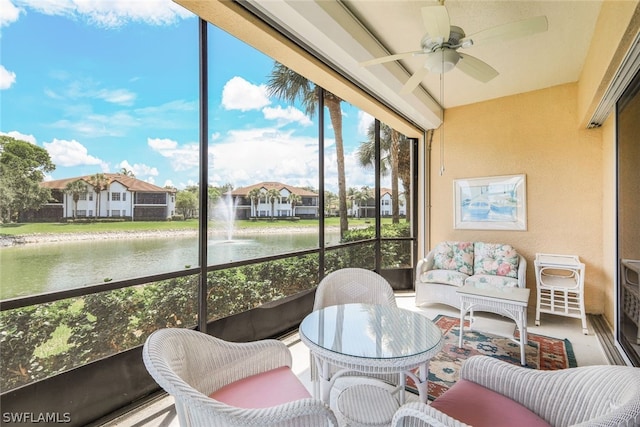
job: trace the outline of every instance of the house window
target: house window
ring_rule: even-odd
[[[93,193],[88,193],[89,201],[93,201]]]
[[[127,193],[125,192],[123,192],[122,195],[122,201],[126,201],[126,197]]]
[[[121,194],[119,193],[111,193],[111,200],[114,201],[120,201],[121,198]]]
[[[87,198],[87,193],[83,193],[79,194],[79,200],[86,200]]]
[[[86,210],[76,210],[76,216],[79,217],[86,217]]]
[[[120,217],[120,210],[111,210],[111,216],[114,217]],[[118,194],[119,196],[119,193],[115,193],[113,194]]]

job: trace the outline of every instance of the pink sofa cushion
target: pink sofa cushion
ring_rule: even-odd
[[[549,427],[550,425],[537,415],[522,405],[498,393],[483,387],[471,381],[461,379],[442,395],[432,402],[431,406],[463,423],[479,427]]]
[[[294,374],[289,367],[281,367],[262,373],[244,378],[227,385],[210,394],[209,397],[231,406],[243,408],[261,408],[270,407],[297,400],[311,397],[308,391],[300,381]]]

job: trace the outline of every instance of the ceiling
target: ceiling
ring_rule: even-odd
[[[602,0],[508,0],[495,1],[473,0],[446,0],[444,4],[449,14],[451,23],[462,28],[467,35],[495,26],[541,15],[547,16],[549,31],[510,41],[481,44],[459,50],[487,63],[499,72],[498,76],[487,83],[477,81],[455,68],[444,74],[428,74],[411,94],[401,95],[399,91],[412,74],[422,66],[423,58],[413,57],[397,62],[361,67],[359,62],[387,55],[418,50],[425,30],[421,15],[421,7],[438,4],[436,0],[340,0],[270,1],[250,0],[251,7],[284,31],[299,40],[308,48],[346,76],[359,84],[424,128],[437,127],[441,121],[441,107],[449,108],[577,81],[584,63],[601,6]]]

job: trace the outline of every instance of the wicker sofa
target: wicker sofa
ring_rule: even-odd
[[[452,241],[446,241],[437,244],[425,257],[417,263],[415,287],[417,307],[424,304],[441,303],[460,309],[460,302],[456,290],[465,284],[472,284],[478,287],[526,287],[526,260],[511,245],[499,243]]]
[[[412,402],[404,405],[395,413],[392,423],[393,427],[493,427],[533,426],[628,427],[640,425],[640,369],[628,366],[596,365],[550,371],[537,370],[517,366],[489,356],[472,356],[463,363],[459,380],[447,391],[428,405],[420,402]]]

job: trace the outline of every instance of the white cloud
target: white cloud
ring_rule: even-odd
[[[368,134],[368,130],[370,126],[374,121],[374,117],[367,113],[363,111],[359,110],[358,113],[358,133],[365,136]]]
[[[222,106],[227,110],[237,110],[244,111],[257,110],[271,104],[266,94],[267,90],[265,85],[255,85],[238,76],[235,76],[225,83],[222,94]]]
[[[140,0],[136,1],[126,0],[16,0],[15,3],[21,6],[30,8],[44,14],[51,15],[67,16],[85,21],[92,25],[104,28],[118,28],[130,22],[141,22],[151,25],[166,25],[174,23],[181,19],[193,17],[192,13],[170,0]]]
[[[10,88],[16,81],[16,76],[15,72],[7,70],[4,66],[0,65],[0,90],[5,90]]]
[[[49,152],[52,162],[58,166],[70,167],[84,165],[101,165],[103,171],[108,168],[107,164],[98,158],[88,154],[88,149],[76,140],[63,140],[53,139],[53,141],[49,143],[43,143],[44,148]]]
[[[303,126],[308,126],[314,123],[300,110],[292,106],[288,106],[285,110],[280,106],[274,107],[266,107],[261,110],[266,120],[276,120],[279,126],[283,126],[290,123],[296,122]]]
[[[57,99],[61,100],[68,99],[72,100],[87,99],[99,99],[109,103],[128,106],[133,105],[137,95],[127,89],[109,89],[101,87],[102,84],[90,78],[81,77],[77,78],[64,71],[57,71],[51,76],[67,84],[64,86],[60,85],[55,91],[49,88],[44,89],[45,94],[53,99]]]
[[[34,135],[29,135],[23,134],[17,131],[12,131],[8,132],[0,132],[0,135],[5,135],[13,138],[19,140],[28,142],[37,145],[37,143],[36,139]]]
[[[149,147],[164,157],[170,159],[173,171],[183,171],[199,167],[199,147],[198,143],[193,143],[180,145],[175,141],[169,139],[149,138],[147,139]]]
[[[176,148],[178,144],[177,142],[169,139],[152,138],[148,138],[147,142],[150,147],[154,150],[159,152],[165,150],[172,150]]]
[[[284,132],[271,128],[240,130],[231,131],[224,136],[221,141],[210,145],[211,158],[210,167],[210,183],[214,185],[222,185],[229,182],[238,187],[252,184],[262,181],[278,181],[297,186],[309,186],[318,187],[318,153],[317,138],[313,137],[297,136],[290,132]],[[243,153],[240,157],[237,153]]]
[[[159,175],[158,169],[144,164],[136,163],[132,165],[126,160],[122,160],[118,165],[118,170],[124,168],[132,172],[138,179],[142,179],[146,178],[147,182],[152,182],[148,180],[153,178],[150,177]]]
[[[126,130],[140,125],[140,121],[133,117],[126,111],[123,111],[108,115],[88,113],[77,120],[62,119],[51,124],[52,127],[66,130],[93,137],[111,136],[118,137],[126,135]]]
[[[18,20],[21,10],[14,5],[10,0],[0,0],[0,27],[9,25],[14,22]]]
[[[111,103],[123,105],[132,105],[137,95],[131,92],[126,89],[117,89],[113,90],[103,89],[96,93],[96,97],[97,97]]]

